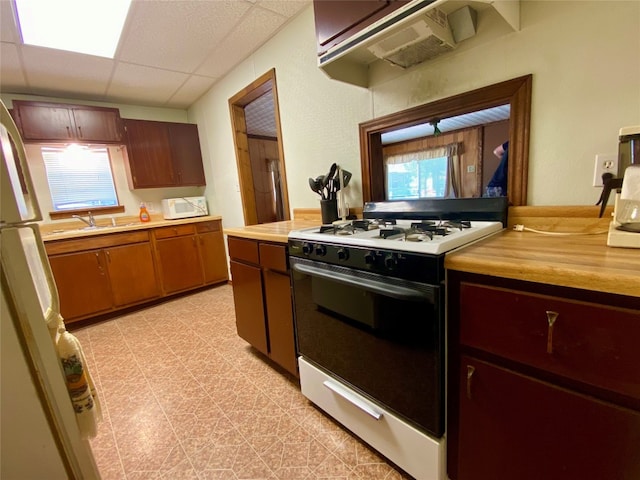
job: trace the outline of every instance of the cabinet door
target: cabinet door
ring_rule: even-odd
[[[175,180],[177,185],[190,186],[201,186],[206,185],[199,139],[197,125],[193,124],[170,123],[168,124],[171,149],[171,154],[173,159],[176,176]]]
[[[157,280],[151,246],[149,242],[114,247],[104,250],[106,258],[115,306],[128,305],[160,296],[160,291]]]
[[[156,245],[157,256],[159,263],[161,279],[164,293],[168,294],[197,287],[203,284],[203,273],[201,265],[197,242],[195,235],[190,235],[180,237],[157,240]]]
[[[640,440],[640,412],[622,408],[545,383],[463,355],[460,365],[459,378],[460,430],[459,434],[458,473],[456,480],[505,480],[630,479],[640,478],[640,456],[636,453]]]
[[[129,180],[131,188],[148,188],[174,186],[175,182],[169,135],[166,123],[140,120],[124,119],[127,137],[127,159],[129,171]]]
[[[72,111],[78,139],[82,141],[93,142],[119,142],[123,139],[119,114],[117,109],[81,108],[75,106]]]
[[[97,250],[64,255],[50,256],[49,260],[54,276],[58,291],[62,316],[68,321],[112,310],[112,299],[109,280],[103,252]]]
[[[267,334],[262,289],[261,268],[244,264],[231,260],[230,264],[232,279],[237,331],[238,335],[264,354],[268,356]]]
[[[290,278],[288,274],[279,273],[271,270],[264,270],[263,274],[268,324],[270,358],[293,374],[297,376],[297,366],[292,307],[292,300],[290,286]]]
[[[334,46],[407,3],[407,0],[316,0],[313,2],[314,8],[315,26],[318,45],[318,54],[323,53]]]
[[[75,132],[70,110],[66,107],[56,107],[40,105],[31,105],[14,101],[14,109],[20,117],[20,124],[22,128],[22,136],[24,140],[40,140],[67,141],[75,138]]]
[[[200,251],[204,274],[204,281],[206,284],[220,282],[228,280],[228,270],[226,258],[226,253],[223,235],[221,231],[214,232],[202,233],[198,235]]]

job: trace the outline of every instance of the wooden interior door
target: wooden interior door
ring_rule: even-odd
[[[290,216],[287,184],[279,111],[275,71],[273,68],[229,99],[229,104],[233,130],[240,189],[245,225],[254,225],[260,223],[257,210],[257,204],[249,145],[245,112],[245,106],[249,104],[271,90],[274,98],[274,112],[277,134],[279,184],[281,203],[280,209],[282,216],[281,220],[289,220]]]

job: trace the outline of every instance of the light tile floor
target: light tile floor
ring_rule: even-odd
[[[98,436],[90,442],[103,480],[120,479],[231,479],[379,479],[396,480],[409,478],[310,404],[300,392],[297,380],[270,363],[236,335],[232,288],[224,285],[73,331],[82,344],[101,399],[103,414]]]

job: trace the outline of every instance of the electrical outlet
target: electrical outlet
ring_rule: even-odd
[[[605,173],[610,173],[617,177],[618,169],[618,154],[597,154],[595,158],[595,164],[593,180],[593,187],[602,187],[603,185],[602,175]]]
[[[149,213],[155,213],[156,211],[154,202],[145,202],[145,205]]]

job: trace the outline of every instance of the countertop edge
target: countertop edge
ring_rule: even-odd
[[[140,223],[133,225],[125,225],[103,228],[95,230],[65,230],[56,234],[56,225],[51,224],[41,225],[40,228],[42,238],[45,243],[55,241],[69,239],[73,239],[118,233],[128,232],[179,225],[204,222],[222,220],[222,216],[202,216],[200,217],[194,217],[172,220],[151,220],[150,222]]]

